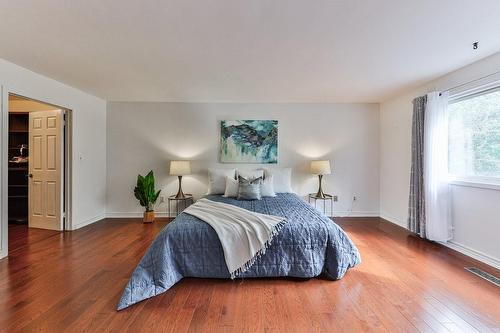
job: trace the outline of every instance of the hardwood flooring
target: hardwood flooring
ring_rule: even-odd
[[[201,279],[184,279],[164,294],[140,303],[120,312],[115,311],[116,304],[131,273],[155,236],[167,222],[144,225],[138,220],[108,219],[73,232],[58,233],[15,226],[10,229],[10,257],[0,261],[0,332],[26,331],[147,332],[349,332],[384,331],[397,332],[479,332],[500,331],[500,288],[464,270],[464,266],[478,266],[498,276],[498,271],[441,246],[416,238],[400,228],[377,218],[340,218],[336,221],[346,230],[361,252],[363,263],[350,271],[339,281],[330,281],[320,278],[307,280],[291,279],[248,279],[240,281]]]

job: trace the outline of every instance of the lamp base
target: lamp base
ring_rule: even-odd
[[[182,199],[186,197],[182,190],[182,176],[178,176],[179,182],[178,192],[177,193],[175,197],[177,199]]]
[[[323,175],[318,175],[319,179],[319,187],[317,192],[315,196],[315,197],[320,198],[326,198],[326,196],[323,191],[322,188],[322,181]]]
[[[176,199],[182,199],[186,198],[185,194],[181,192],[180,193],[178,192],[175,196]]]
[[[324,191],[318,191],[315,195],[316,198],[321,198],[323,199],[327,197],[323,192]]]

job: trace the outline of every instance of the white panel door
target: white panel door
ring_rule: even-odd
[[[63,184],[63,110],[30,112],[29,119],[29,227],[56,230],[63,230],[62,206]]]

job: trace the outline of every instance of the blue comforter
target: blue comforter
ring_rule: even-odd
[[[361,262],[358,250],[340,227],[327,217],[312,207],[295,194],[279,194],[274,198],[264,198],[259,201],[243,201],[212,195],[207,196],[208,199],[235,205],[256,212],[287,217],[288,222],[267,250],[250,269],[239,277],[245,278],[256,277],[282,277],[287,276],[305,278],[312,278],[324,273],[328,278],[336,280],[342,278],[348,269]],[[208,224],[191,215],[182,213],[161,231],[148,250],[131,276],[118,305],[118,311],[133,304],[164,292],[184,277],[215,278],[230,278],[224,258],[222,246],[214,229]]]

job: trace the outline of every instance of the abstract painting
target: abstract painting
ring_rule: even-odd
[[[221,122],[221,134],[220,161],[223,163],[253,163],[270,164],[277,163],[278,159],[278,120],[226,120]]]

